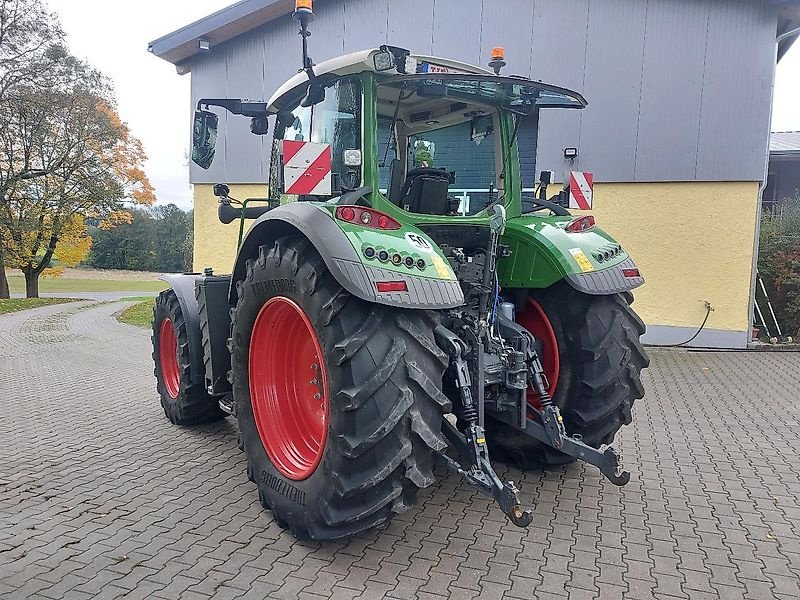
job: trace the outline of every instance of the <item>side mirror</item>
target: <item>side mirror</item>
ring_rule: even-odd
[[[311,82],[308,87],[307,92],[300,104],[303,107],[311,107],[324,101],[326,95],[324,86],[313,82]]]
[[[196,110],[194,114],[192,145],[192,153],[191,158],[193,162],[203,169],[208,169],[212,164],[215,152],[215,147],[217,135],[218,118],[215,113],[203,110]]]

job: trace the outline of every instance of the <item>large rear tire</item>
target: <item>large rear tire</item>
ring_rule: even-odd
[[[594,447],[611,443],[620,427],[631,423],[633,403],[644,395],[640,372],[649,365],[649,359],[639,340],[646,327],[630,306],[633,299],[631,293],[600,296],[581,294],[564,281],[547,289],[531,290],[528,304],[516,319],[543,341],[543,365],[550,381],[551,393],[562,414],[567,434],[582,434],[583,441]],[[527,470],[570,463],[575,459],[533,439],[516,429],[492,419],[487,419],[487,436],[493,458]],[[535,394],[529,393],[529,403],[536,404]]]
[[[231,340],[233,385],[241,442],[248,460],[248,473],[257,485],[261,503],[298,538],[332,539],[352,536],[384,522],[413,504],[418,490],[433,484],[434,457],[447,446],[441,435],[442,417],[452,406],[440,390],[448,358],[435,344],[432,331],[437,322],[436,313],[370,304],[351,296],[333,278],[315,248],[303,237],[283,237],[272,246],[261,246],[258,258],[248,261],[246,279],[237,283],[238,302],[233,315]]]
[[[193,383],[191,375],[191,359],[185,319],[175,292],[169,289],[159,293],[154,306],[152,335],[154,370],[162,407],[167,418],[176,425],[191,425],[223,419],[226,415],[219,407],[217,400],[207,393],[202,383]]]

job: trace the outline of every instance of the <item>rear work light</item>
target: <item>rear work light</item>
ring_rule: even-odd
[[[589,215],[575,218],[565,227],[565,231],[575,233],[587,231],[591,229],[595,226],[595,220],[594,216]]]
[[[637,278],[641,276],[639,270],[637,269],[624,269],[623,268],[622,273],[625,278]]]
[[[369,208],[357,206],[341,206],[336,208],[336,217],[341,220],[374,229],[387,230],[397,230],[401,228],[401,224],[393,218],[379,211]]]
[[[405,281],[388,281],[384,282],[376,282],[376,288],[378,292],[404,292],[408,291],[407,284]]]

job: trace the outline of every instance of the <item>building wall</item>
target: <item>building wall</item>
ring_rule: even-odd
[[[672,343],[684,341],[697,330],[706,312],[704,300],[714,307],[703,332],[696,339],[696,345],[732,347],[742,347],[747,344],[750,282],[759,184],[750,182],[672,182],[668,183],[610,183],[595,185],[593,211],[600,227],[613,234],[633,257],[647,281],[636,293],[635,310],[649,326],[648,342]],[[195,238],[194,270],[199,271],[210,265],[218,272],[230,272],[235,256],[238,222],[223,226],[216,218],[217,201],[209,184],[195,184]],[[264,196],[264,185],[231,185],[231,195],[237,198]]]
[[[222,224],[217,218],[218,199],[213,193],[213,184],[194,184],[194,229],[193,270],[200,273],[207,267],[211,267],[218,273],[230,273],[235,261],[239,228],[239,220],[227,225]],[[265,197],[266,188],[265,184],[230,184],[230,197],[243,200],[247,198]],[[248,221],[248,226],[253,221]]]
[[[585,94],[590,106],[582,111],[543,111],[540,124],[537,169],[553,169],[559,177],[568,166],[561,152],[565,146],[578,146],[580,153],[574,168],[593,171],[597,181],[757,181],[762,178],[769,116],[777,16],[768,3],[746,0],[507,0],[327,0],[316,5],[317,18],[312,25],[311,54],[317,62],[345,53],[390,42],[420,53],[429,53],[485,65],[492,45],[504,45],[509,63],[503,72],[520,74],[573,88]],[[226,96],[265,99],[299,68],[300,46],[295,23],[288,15],[192,59],[192,98]],[[247,119],[221,115],[218,161],[206,172],[192,165],[191,182],[263,181],[268,139],[250,135]]]
[[[685,341],[698,329],[706,313],[705,300],[714,307],[702,332],[695,340],[694,346],[745,347],[749,339],[749,305],[759,190],[757,182],[676,182],[672,183],[636,183],[600,184],[595,186],[593,211],[599,226],[610,232],[632,256],[647,282],[635,292],[635,309],[649,327],[645,341],[657,343],[676,343]]]

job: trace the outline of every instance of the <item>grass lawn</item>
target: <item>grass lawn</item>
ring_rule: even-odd
[[[44,293],[127,291],[125,292],[157,292],[167,288],[167,283],[160,280],[84,279],[62,278],[39,278],[39,292]],[[25,293],[25,282],[23,277],[11,275],[8,279],[11,293]]]
[[[75,301],[75,299],[67,298],[14,298],[10,299],[0,299],[0,314],[4,314],[17,311],[44,306],[69,302]]]
[[[150,328],[152,319],[154,302],[154,298],[150,298],[133,305],[123,310],[117,317],[119,321],[132,325],[145,328]]]

